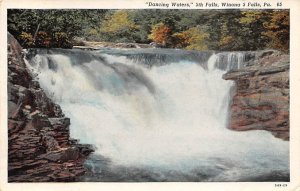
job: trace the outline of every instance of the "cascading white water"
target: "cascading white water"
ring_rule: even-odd
[[[210,177],[204,180],[224,181],[247,180],[247,177],[265,175],[275,171],[289,173],[289,143],[273,137],[269,132],[260,131],[234,132],[226,128],[229,113],[230,95],[231,89],[234,85],[232,81],[223,80],[222,76],[226,71],[217,68],[219,56],[214,54],[209,58],[207,70],[193,62],[184,60],[161,66],[145,67],[132,61],[124,56],[118,56],[102,54],[103,60],[95,59],[72,66],[70,55],[56,54],[41,55],[37,54],[31,61],[32,68],[38,73],[38,78],[42,88],[61,106],[66,116],[71,118],[71,137],[80,139],[82,143],[94,144],[97,148],[96,152],[110,159],[114,165],[146,169],[157,172],[168,172],[172,171],[187,174],[200,171]],[[55,69],[49,69],[49,58],[55,65]],[[240,58],[237,62],[240,66],[242,61]]]

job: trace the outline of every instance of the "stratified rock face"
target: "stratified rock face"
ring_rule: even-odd
[[[86,170],[82,167],[85,159],[93,150],[90,145],[78,145],[76,140],[71,140],[69,136],[69,128],[70,122],[69,118],[64,117],[59,105],[57,105],[50,100],[39,86],[38,82],[34,80],[27,68],[22,56],[22,48],[12,35],[8,34],[8,182],[35,182],[58,181],[75,181],[77,177],[84,174]]]
[[[236,89],[232,101],[230,122],[229,127],[234,130],[250,130],[257,129],[271,131],[273,135],[284,140],[289,140],[289,55],[278,53],[280,52],[268,51],[269,52],[264,51],[259,57],[253,65],[239,70],[231,71],[225,74],[223,78],[227,80],[234,80],[236,83]]]

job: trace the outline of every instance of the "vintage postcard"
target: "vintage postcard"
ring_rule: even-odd
[[[281,190],[300,190],[299,113],[299,64],[299,31],[297,23],[300,5],[296,0],[276,1],[270,0],[262,1],[244,0],[228,1],[214,0],[188,1],[166,0],[162,1],[130,0],[125,2],[114,0],[109,2],[76,0],[71,2],[49,0],[43,1],[33,0],[19,1],[1,1],[1,47],[1,159],[0,190],[96,190],[100,189],[113,190]]]

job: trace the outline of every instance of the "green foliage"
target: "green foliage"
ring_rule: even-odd
[[[201,31],[197,28],[193,27],[195,28],[192,28],[187,31],[189,35],[189,45],[185,48],[192,50],[200,50],[198,51],[207,50],[208,48],[208,46],[206,44],[207,39],[209,38],[209,34],[205,33]]]
[[[128,12],[125,10],[119,10],[117,11],[111,15],[108,16],[102,24],[101,29],[102,32],[107,33],[118,33],[119,31],[128,30],[135,30],[139,27],[133,23],[128,17]]]
[[[221,29],[221,36],[218,45],[220,50],[235,50],[236,40],[232,35],[233,35],[231,31],[230,25],[228,21],[226,21],[222,24]]]
[[[209,34],[204,32],[198,27],[193,27],[185,31],[178,33],[176,33],[172,36],[176,39],[176,47],[185,48],[189,50],[199,50],[197,51],[208,50],[207,41],[209,38]]]
[[[238,24],[241,24],[241,29],[239,30],[240,34],[238,36],[240,37],[239,44],[240,47],[245,47],[245,50],[252,50],[263,49],[265,48],[267,43],[268,43],[268,38],[261,34],[267,29],[264,28],[263,23],[269,20],[268,16],[267,16],[269,11],[267,10],[261,11],[263,10],[247,10],[249,11],[245,11],[241,12],[241,16],[238,21]]]
[[[289,47],[289,10],[187,10],[181,9],[177,10],[167,9],[125,10],[79,10],[65,9],[57,10],[51,9],[47,10],[37,9],[8,9],[8,31],[18,38],[24,47],[71,47],[71,42],[74,37],[79,37],[86,40],[95,41],[124,42],[132,42],[145,43],[156,42],[170,48],[182,48],[198,50],[254,50],[270,48],[288,51]]]
[[[40,47],[48,47],[52,44],[55,45],[54,41],[48,44],[48,40],[50,37],[50,41],[54,39],[56,33],[60,33],[62,32],[66,34],[69,41],[74,37],[84,35],[85,28],[90,28],[94,24],[99,24],[106,10],[63,10],[65,9],[56,10],[48,9],[50,10],[36,9],[8,9],[8,31],[15,36],[18,40],[22,41],[20,38],[23,31],[35,37],[40,39],[33,39],[34,44],[29,46]],[[40,31],[47,31],[47,35],[40,33],[40,38],[36,34]],[[100,19],[95,23],[95,18]],[[65,44],[64,42],[59,44]],[[26,43],[24,46],[27,46]]]
[[[52,47],[56,47],[71,48],[72,46],[71,42],[67,34],[63,32],[55,32],[52,41]]]
[[[107,37],[103,39],[105,40],[109,40],[115,42],[134,42],[135,40],[135,32],[138,30],[139,26],[135,24],[132,20],[130,20],[128,11],[126,10],[118,10],[116,11],[115,11],[110,14],[106,15],[105,19],[102,24],[100,28],[100,32],[103,37]]]
[[[255,22],[259,20],[263,16],[263,12],[260,10],[255,10],[251,11],[247,10],[249,11],[244,11],[240,14],[242,14],[242,16],[239,20],[240,23],[243,24],[250,24]]]

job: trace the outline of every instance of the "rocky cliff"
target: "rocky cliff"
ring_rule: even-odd
[[[234,70],[227,73],[223,76],[224,79],[229,80],[234,80],[236,84],[236,88],[234,92],[231,109],[231,113],[229,125],[229,128],[240,131],[247,130],[266,130],[272,132],[273,135],[284,140],[289,140],[289,62],[289,55],[274,51],[264,51],[257,56],[258,58],[249,66],[239,70]]]
[[[70,119],[65,117],[61,110],[59,105],[57,105],[50,100],[39,86],[38,82],[34,80],[23,59],[22,49],[18,42],[8,33],[8,182],[34,182],[57,181],[75,181],[77,177],[86,173],[83,164],[85,159],[94,149],[89,145],[78,144],[76,140],[70,138],[69,131]]]

